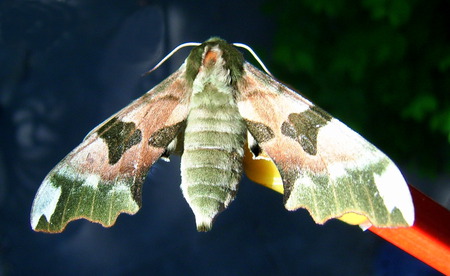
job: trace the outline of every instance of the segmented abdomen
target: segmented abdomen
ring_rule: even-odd
[[[246,129],[244,121],[240,115],[235,102],[229,86],[224,91],[207,84],[202,91],[192,94],[189,114],[187,120],[184,139],[184,149],[181,161],[182,191],[196,217],[198,231],[206,231],[210,229],[215,216],[221,211],[234,199],[242,173],[242,160],[244,152],[243,148],[246,136]]]

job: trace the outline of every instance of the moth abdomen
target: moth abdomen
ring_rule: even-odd
[[[224,210],[234,198],[238,188],[238,184],[242,174],[242,163],[243,153],[236,151],[220,150],[216,148],[208,148],[206,146],[196,149],[185,149],[182,157],[181,166],[182,182],[181,186],[184,195],[192,209],[196,217],[198,231],[206,231],[210,229],[213,221],[217,214]],[[189,143],[189,139],[185,140],[185,148]],[[243,148],[243,141],[239,146]]]
[[[188,123],[185,131],[184,144],[184,151],[182,156],[181,165],[182,182],[181,187],[185,197],[193,210],[196,217],[198,231],[205,231],[209,230],[216,215],[226,208],[230,202],[234,199],[242,173],[243,148],[245,140],[245,128],[242,120],[233,120],[233,129],[227,129],[230,125],[230,121],[218,120],[206,127],[212,130],[204,130],[196,129],[196,119],[190,120],[188,116]],[[191,114],[196,112],[195,108]],[[221,127],[223,131],[218,131]]]

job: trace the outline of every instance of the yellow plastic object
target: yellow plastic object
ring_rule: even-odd
[[[257,158],[259,159],[254,159],[253,154],[249,150],[247,146],[245,146],[244,165],[244,169],[246,174],[249,179],[257,183],[267,187],[279,193],[283,194],[284,190],[281,176],[277,168],[271,159],[264,153]],[[369,222],[365,216],[359,214],[353,213],[347,213],[342,216],[338,219],[349,224],[356,225],[366,228]]]
[[[244,170],[248,178],[257,183],[283,194],[284,190],[281,176],[278,170],[272,160],[264,153],[256,159],[254,159],[253,155],[248,148],[248,146],[245,146],[244,163]]]
[[[349,224],[354,225],[358,225],[365,230],[369,228],[371,225],[371,224],[367,218],[363,215],[362,215],[355,213],[348,213],[338,218],[338,219]]]

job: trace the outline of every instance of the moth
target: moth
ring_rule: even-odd
[[[35,231],[62,232],[69,221],[84,218],[107,227],[112,226],[120,213],[135,214],[141,207],[142,185],[151,166],[160,158],[166,159],[173,153],[181,153],[181,191],[194,213],[198,231],[210,231],[214,220],[235,198],[243,169],[244,148],[248,147],[254,159],[264,158],[274,162],[282,178],[284,191],[284,204],[288,211],[306,207],[316,222],[322,224],[329,219],[352,213],[364,215],[374,225],[380,227],[411,226],[414,220],[414,209],[407,185],[399,170],[388,157],[358,134],[297,93],[247,62],[236,48],[242,44],[229,44],[220,38],[214,37],[201,44],[197,43],[179,69],[158,85],[92,130],[81,143],[49,172],[37,192],[31,209],[31,226]]]

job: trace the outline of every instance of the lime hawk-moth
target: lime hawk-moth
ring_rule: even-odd
[[[69,221],[84,218],[107,227],[113,225],[120,213],[135,214],[141,206],[142,185],[151,166],[160,158],[167,159],[171,153],[181,153],[181,190],[195,215],[198,231],[209,231],[217,215],[226,208],[235,197],[243,170],[244,147],[248,147],[254,158],[267,158],[275,164],[282,178],[284,190],[284,205],[289,210],[307,208],[317,223],[349,213],[363,214],[373,225],[381,227],[411,226],[414,220],[414,209],[407,185],[399,170],[388,157],[355,132],[303,97],[244,60],[243,55],[233,45],[214,37],[201,44],[195,44],[188,57],[179,69],[162,82],[90,132],[80,145],[71,152],[46,176],[35,197],[31,212],[31,226],[35,231],[62,232]]]

